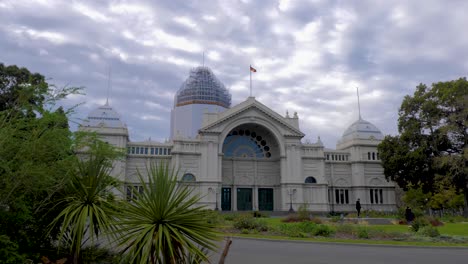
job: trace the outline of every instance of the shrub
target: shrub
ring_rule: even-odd
[[[296,224],[290,223],[292,224],[282,224],[278,226],[279,232],[290,237],[300,237],[300,232]]]
[[[327,225],[320,224],[315,226],[317,227],[313,229],[312,235],[317,236],[321,236],[328,237],[334,233],[334,230],[330,227]]]
[[[363,239],[367,239],[369,238],[369,234],[367,228],[361,228],[363,227],[359,228],[358,227],[357,234],[358,238]]]
[[[292,237],[308,237],[310,232],[314,232],[315,229],[317,225],[309,221],[305,221],[303,222],[293,223],[283,224],[279,225],[279,229],[278,231],[283,234]]]
[[[248,229],[242,229],[241,232],[243,234],[249,234],[250,232],[250,230]]]
[[[336,226],[336,232],[338,233],[349,234],[353,234],[355,230],[355,227],[353,225],[347,224],[341,224]]]
[[[428,221],[430,222],[431,226],[435,227],[439,226],[443,226],[444,225],[442,221],[441,222],[438,218],[432,217],[427,217]]]
[[[219,212],[211,210],[203,210],[204,214],[205,214],[205,218],[207,222],[207,223],[211,224],[216,225],[222,224],[224,222],[224,218],[221,216]]]
[[[330,218],[330,222],[334,222],[335,223],[340,221],[341,220],[341,216],[337,215],[335,216],[331,216]]]
[[[310,223],[311,222],[315,224],[321,224],[323,223],[322,219],[321,219],[317,217],[313,217],[310,219]]]
[[[418,217],[412,222],[411,227],[414,232],[418,232],[419,229],[425,226],[431,225],[427,218],[423,217]]]
[[[418,231],[418,234],[420,234],[424,236],[431,237],[439,237],[440,235],[440,234],[437,228],[433,226],[428,225],[428,226],[421,227]]]
[[[232,221],[238,217],[239,217],[239,213],[227,213],[223,215],[224,220],[228,221]]]
[[[299,214],[288,214],[287,217],[282,219],[281,221],[287,223],[299,222],[301,221],[298,215]]]
[[[306,205],[301,205],[298,210],[298,212],[297,214],[300,221],[306,221],[310,220],[310,212],[308,210]]]
[[[296,224],[300,232],[310,233],[311,232],[315,229],[317,225],[312,222],[308,221],[304,221],[306,222],[301,222]]]
[[[252,212],[253,216],[253,217],[260,218],[267,218],[269,217],[268,213],[265,212],[256,211]]]
[[[9,264],[18,263],[23,263],[24,261],[24,257],[18,253],[19,249],[18,245],[13,241],[11,241],[9,237],[5,235],[0,235],[0,263],[5,263]]]
[[[234,228],[241,230],[244,229],[248,229],[250,230],[255,229],[259,231],[267,231],[268,227],[266,221],[259,219],[255,219],[252,215],[248,214],[244,214],[239,216],[235,219],[233,224]]]

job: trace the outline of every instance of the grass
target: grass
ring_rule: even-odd
[[[308,242],[321,242],[336,243],[353,244],[376,245],[385,245],[408,246],[429,246],[438,247],[442,246],[447,247],[468,247],[468,243],[454,243],[440,242],[418,241],[403,241],[381,240],[350,239],[341,239],[322,237],[303,238],[299,237],[290,237],[274,235],[270,235],[266,236],[261,234],[249,234],[227,233],[226,235],[231,237],[252,238],[258,239],[279,240],[297,241]]]
[[[457,223],[446,223],[442,226],[438,227],[440,233],[444,235],[453,235],[464,236],[468,236],[468,222],[461,222]]]
[[[262,221],[266,222],[269,228],[267,232],[243,232],[240,234],[232,228],[226,228],[224,231],[226,235],[250,238],[284,240],[318,242],[342,243],[361,244],[384,245],[411,246],[429,246],[468,247],[468,222],[463,222],[451,223],[445,222],[443,226],[437,227],[441,235],[441,238],[435,238],[423,237],[419,234],[413,233],[408,225],[388,224],[390,225],[369,225],[365,220],[360,224],[345,223],[355,231],[343,231],[350,228],[340,229],[340,223],[329,222],[324,218],[324,224],[329,226],[338,231],[337,236],[333,235],[330,237],[322,237],[314,236],[303,230],[297,234],[295,232],[294,223],[286,223],[282,222],[283,218],[273,217],[271,218],[262,218]],[[361,239],[356,235],[359,230],[363,230],[369,234],[370,239],[365,238]],[[232,226],[228,221],[223,227]],[[292,228],[287,228],[288,225]]]

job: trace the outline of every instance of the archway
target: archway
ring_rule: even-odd
[[[239,125],[230,130],[226,135],[223,142],[222,147],[223,158],[222,163],[222,185],[221,204],[223,210],[252,210],[271,211],[275,209],[275,193],[279,192],[281,170],[280,163],[280,145],[274,134],[266,127],[258,124],[250,123]]]

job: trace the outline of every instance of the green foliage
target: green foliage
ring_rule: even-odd
[[[299,237],[318,236],[322,236],[327,237],[331,235],[335,232],[330,226],[321,224],[315,224],[309,221],[302,221],[304,222],[288,223],[280,224],[278,227],[278,231],[283,234],[292,237]]]
[[[222,224],[224,221],[224,219],[222,215],[217,211],[211,210],[203,210],[204,214],[204,218],[209,224],[216,225]]]
[[[424,226],[419,228],[417,232],[419,234],[424,235],[422,236],[433,237],[439,237],[440,235],[440,234],[437,228],[433,226],[429,225],[428,226]]]
[[[422,187],[413,187],[413,185],[408,185],[408,188],[403,197],[403,202],[412,209],[414,214],[417,216],[416,211],[418,209],[423,209],[427,208],[427,203],[431,196],[431,193],[424,193]],[[405,208],[402,207],[403,212]],[[404,217],[404,212],[403,215]]]
[[[398,126],[400,136],[388,136],[379,144],[378,148],[386,177],[396,181],[398,185],[406,190],[410,186],[420,186],[424,194],[432,192],[434,196],[431,202],[431,206],[439,207],[447,205],[448,198],[463,192],[468,197],[467,183],[468,179],[468,136],[466,132],[468,128],[468,81],[464,78],[452,81],[435,83],[429,88],[423,84],[417,86],[413,96],[405,96],[400,108]],[[436,174],[449,180],[453,188],[441,191],[437,184]]]
[[[412,231],[417,232],[418,232],[419,229],[423,227],[431,225],[427,218],[423,217],[418,217],[411,223],[411,227]]]
[[[254,229],[260,231],[266,231],[268,230],[268,226],[265,220],[259,219],[254,218],[252,215],[248,214],[242,214],[235,218],[233,224],[234,228],[241,230],[244,229],[252,230]]]
[[[355,227],[353,225],[349,224],[338,224],[340,225],[336,225],[336,232],[338,233],[349,234],[353,234],[355,231]]]
[[[60,107],[56,109],[55,103],[70,93],[79,93],[79,88],[54,89],[45,82],[45,78],[39,74],[32,74],[26,69],[13,66],[5,66],[0,63],[0,235],[6,235],[18,245],[18,253],[24,255],[28,258],[38,260],[41,254],[49,254],[52,248],[52,237],[57,230],[53,230],[50,237],[44,235],[48,225],[53,219],[59,207],[50,208],[54,204],[66,181],[75,156],[72,150],[73,141],[68,126],[67,114],[71,111],[65,111]]]
[[[318,226],[317,224],[311,233],[311,234],[315,236],[319,236],[328,237],[334,234],[335,230],[333,230],[330,226],[322,224],[319,224]]]
[[[228,221],[232,221],[238,217],[239,217],[239,213],[225,213],[227,214],[223,214],[224,220]]]
[[[25,260],[23,256],[18,253],[18,245],[12,241],[11,242],[9,237],[5,235],[0,235],[0,263],[10,264],[23,263]]]
[[[317,217],[313,217],[310,219],[310,223],[311,222],[315,224],[321,224],[323,223],[322,219],[321,219]]]
[[[37,73],[32,73],[25,68],[19,68],[14,65],[10,66],[6,66],[0,62],[0,111],[11,109],[16,109],[25,108],[31,111],[33,107],[41,107],[44,105],[46,97],[49,91],[49,85],[45,81],[45,77]]]
[[[86,247],[82,249],[81,255],[81,259],[83,263],[96,264],[110,264],[117,263],[119,262],[119,258],[112,252],[108,249],[96,246],[89,246],[91,247]]]
[[[85,157],[76,161],[76,165],[70,173],[70,179],[65,185],[63,198],[59,200],[59,205],[63,205],[63,209],[58,215],[51,224],[51,228],[59,226],[61,230],[59,234],[59,244],[65,242],[65,238],[69,239],[71,245],[66,245],[75,256],[76,259],[80,254],[80,251],[84,242],[85,234],[89,234],[92,244],[98,236],[104,232],[113,231],[113,221],[117,210],[116,203],[111,193],[111,188],[118,186],[118,183],[109,174],[112,164],[107,153],[111,152],[111,147],[103,142],[96,140],[90,144]]]
[[[363,227],[361,227],[357,229],[357,234],[358,238],[363,239],[367,239],[369,238],[369,234],[367,228]]]
[[[305,221],[310,220],[310,213],[306,205],[302,205],[298,208],[298,212],[297,214],[300,221]]]
[[[121,253],[126,257],[125,263],[182,263],[186,261],[189,255],[198,257],[204,261],[208,260],[207,252],[201,249],[216,250],[215,242],[219,237],[212,224],[207,223],[202,205],[197,207],[196,203],[200,200],[200,196],[187,186],[177,186],[177,171],[170,169],[167,164],[151,164],[147,170],[148,180],[146,181],[142,173],[138,171],[138,176],[143,187],[143,193],[137,193],[134,201],[124,203],[122,210],[125,214],[120,214],[117,224],[119,237],[119,244],[123,249]]]

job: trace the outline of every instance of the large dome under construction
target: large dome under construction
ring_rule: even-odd
[[[208,67],[200,66],[191,70],[189,76],[186,81],[182,84],[175,97],[175,107],[193,104],[208,104],[221,106],[225,108],[230,108],[231,102],[231,96],[229,92],[225,87]]]

